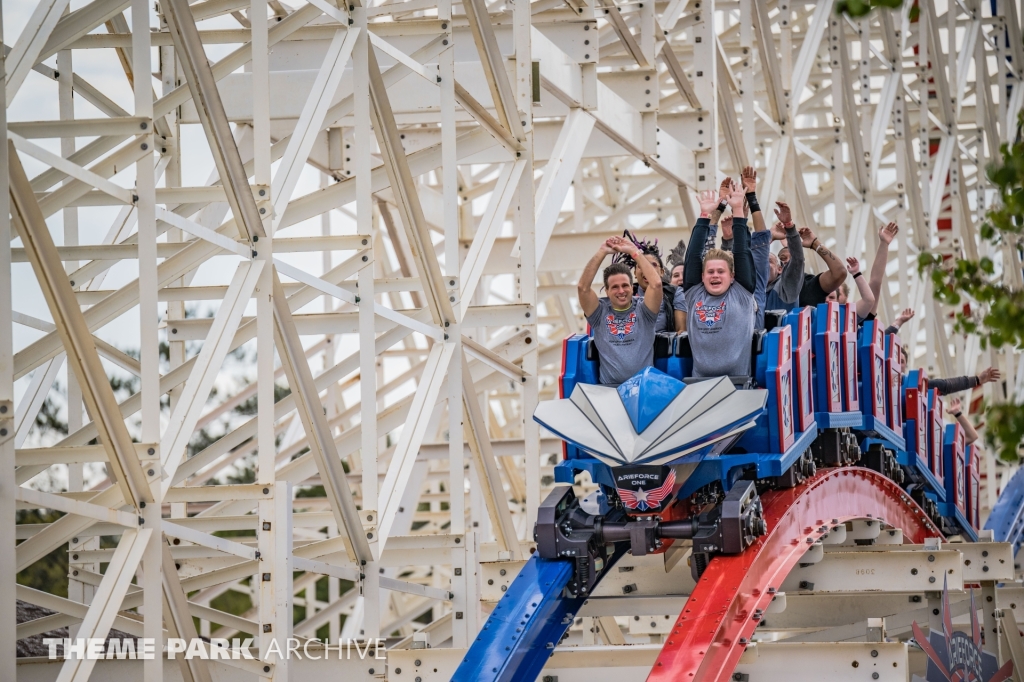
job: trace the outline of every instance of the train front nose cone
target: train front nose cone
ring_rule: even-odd
[[[700,460],[713,444],[737,435],[754,426],[754,422],[765,410],[767,391],[762,389],[736,390],[727,376],[688,385],[649,366],[618,387],[578,383],[568,399],[541,401],[535,411],[533,419],[567,442],[582,449],[611,466],[632,465],[659,465]]]

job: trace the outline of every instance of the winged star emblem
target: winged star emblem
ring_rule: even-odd
[[[640,489],[617,488],[618,495],[623,504],[630,509],[635,509],[641,512],[660,507],[663,501],[671,495],[676,479],[675,471],[671,470],[664,484],[651,490]]]

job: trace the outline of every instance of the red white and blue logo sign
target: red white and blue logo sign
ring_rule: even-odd
[[[947,583],[944,581],[942,601],[942,632],[931,631],[927,636],[916,621],[912,625],[915,639],[928,657],[928,665],[925,679],[929,682],[1000,682],[1011,679],[1013,675],[1013,661],[1008,661],[999,669],[996,657],[982,649],[982,633],[972,589],[970,599],[971,629],[970,634],[953,630]]]
[[[669,467],[636,466],[634,467],[619,467],[614,470],[618,496],[624,506],[629,510],[644,512],[662,508],[664,502],[671,497],[676,480],[675,471]]]

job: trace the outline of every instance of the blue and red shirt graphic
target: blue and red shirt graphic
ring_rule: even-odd
[[[724,300],[717,304],[706,303],[703,301],[698,301],[695,306],[695,313],[697,318],[700,323],[708,327],[712,327],[720,321],[726,308],[726,304]]]
[[[607,329],[611,335],[616,337],[621,340],[626,336],[631,335],[636,328],[637,316],[634,309],[625,319],[618,319],[613,313],[606,316]]]

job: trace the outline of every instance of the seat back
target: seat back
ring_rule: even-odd
[[[692,360],[693,356],[687,332],[682,332],[677,336],[675,354],[679,357],[686,358]]]
[[[794,363],[793,387],[794,391],[794,413],[796,424],[796,430],[801,432],[809,430],[814,423],[814,406],[812,380],[812,316],[813,310],[810,306],[791,310],[782,321],[791,328],[792,336],[792,352]]]
[[[669,374],[681,380],[692,375],[693,363],[693,359],[692,350],[689,341],[687,332],[681,332],[676,335],[673,357],[669,361],[670,369]]]
[[[845,387],[842,380],[841,321],[840,303],[834,301],[819,305],[815,311],[813,320],[814,326],[814,366],[815,410],[822,412],[840,412],[844,411],[843,394]]]
[[[980,520],[980,460],[977,448],[973,443],[966,447],[965,457],[967,470],[965,477],[967,516],[968,521],[976,531],[981,529]]]
[[[672,363],[670,361],[675,353],[676,336],[676,332],[658,332],[655,337],[654,346],[654,359],[653,363],[655,368],[673,377],[671,367]]]
[[[887,411],[888,427],[894,431],[902,435],[904,418],[903,411],[902,389],[903,373],[903,361],[900,338],[897,334],[887,334],[884,341]]]
[[[863,403],[862,410],[866,416],[871,416],[886,427],[888,406],[886,395],[887,378],[885,364],[885,348],[879,319],[866,321],[858,334],[858,348],[860,364],[861,394]]]
[[[966,517],[968,513],[966,485],[967,468],[965,458],[966,450],[965,433],[959,422],[945,425],[943,443],[943,450],[944,468],[946,473],[945,480],[946,495],[947,503],[952,503]]]
[[[929,461],[932,472],[936,479],[942,484],[948,472],[945,466],[943,449],[944,419],[944,399],[935,388],[927,390],[928,400],[928,410],[929,430],[928,439]]]
[[[918,368],[909,371],[904,379],[902,388],[904,413],[906,418],[903,425],[903,435],[905,439],[908,453],[912,454],[916,459],[917,465],[929,469],[928,437],[930,422],[930,417],[928,409],[928,391],[926,374],[924,369]]]
[[[769,331],[777,327],[782,324],[782,320],[787,312],[786,310],[766,310],[764,320],[765,331]]]
[[[758,357],[762,353],[764,346],[764,340],[769,330],[763,329],[755,329],[753,335],[751,345],[751,365],[750,374],[754,375]]]
[[[840,309],[840,323],[843,393],[843,411],[861,411],[860,384],[860,375],[857,338],[858,330],[856,311],[854,304],[841,304]]]
[[[568,398],[571,394],[577,383],[598,383],[598,376],[599,360],[596,347],[591,336],[584,334],[576,334],[566,338],[563,342],[562,369],[559,379],[560,397]]]
[[[750,452],[770,454],[784,453],[793,444],[795,436],[793,407],[794,397],[792,346],[792,329],[787,325],[782,325],[770,331],[758,330],[752,341],[752,349],[757,349],[751,374],[756,378],[758,387],[768,390],[767,412],[756,420],[755,427],[746,431],[740,439],[739,446]]]

